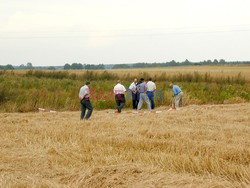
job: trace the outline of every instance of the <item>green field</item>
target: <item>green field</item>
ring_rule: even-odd
[[[92,96],[96,99],[91,101],[95,109],[102,109],[115,108],[115,102],[112,97],[111,91],[119,78],[127,89],[136,74],[119,74],[114,71],[85,71],[81,73],[76,73],[64,71],[43,71],[31,70],[26,72],[10,71],[0,71],[0,111],[5,112],[23,112],[36,111],[39,107],[52,109],[60,111],[69,110],[79,110],[80,107],[78,97],[79,88],[84,84],[86,80],[90,80],[92,89],[99,92],[92,92]],[[159,91],[156,97],[156,105],[170,105],[172,98],[172,92],[168,87],[169,83],[173,82],[181,86],[185,94],[185,104],[214,104],[233,103],[246,102],[250,100],[250,83],[239,71],[237,75],[230,76],[228,75],[219,77],[214,75],[209,72],[180,72],[169,74],[163,71],[152,75],[149,70],[141,71],[137,73],[137,78],[143,77],[147,79],[151,76],[156,82],[157,88]],[[126,107],[130,108],[132,104],[131,100],[127,100]]]

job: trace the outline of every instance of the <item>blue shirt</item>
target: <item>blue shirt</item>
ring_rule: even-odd
[[[173,89],[174,95],[176,95],[180,93],[182,91],[179,86],[175,85],[173,85]]]
[[[147,89],[147,85],[146,82],[142,82],[144,83],[139,84],[137,87],[139,91],[139,93],[146,93]]]

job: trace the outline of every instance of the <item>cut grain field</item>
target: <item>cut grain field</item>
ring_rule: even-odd
[[[0,135],[0,187],[228,187],[250,187],[250,103],[221,105],[193,105],[187,106],[177,111],[167,111],[165,106],[158,108],[162,113],[144,113],[136,114],[129,110],[125,111],[121,114],[117,114],[112,110],[94,111],[91,121],[79,122],[79,112],[37,113],[0,113],[1,130]]]

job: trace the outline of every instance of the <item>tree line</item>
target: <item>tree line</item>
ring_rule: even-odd
[[[51,70],[62,69],[66,70],[75,69],[85,69],[89,70],[100,69],[119,69],[136,68],[157,67],[179,66],[185,66],[206,65],[235,65],[246,64],[250,64],[250,61],[227,61],[223,59],[218,60],[216,59],[212,60],[208,60],[197,62],[192,62],[186,59],[186,60],[182,62],[178,62],[174,60],[173,60],[169,62],[157,63],[158,62],[152,63],[148,63],[144,62],[131,64],[107,64],[109,65],[100,64],[96,65],[92,64],[87,64],[75,63],[69,64],[67,63],[63,66],[46,66],[34,67],[29,61],[26,65],[22,64],[19,66],[13,66],[9,64],[7,65],[0,65],[0,70],[4,70],[25,69],[46,69]]]
[[[169,61],[171,62],[157,63],[147,63],[141,62],[143,63],[127,64],[117,64],[112,67],[112,69],[116,69],[131,68],[137,68],[154,67],[160,67],[177,66],[187,66],[204,65],[233,65],[246,64],[250,64],[250,61],[233,61],[235,62],[230,61],[226,61],[223,59],[218,60],[216,59],[212,61],[213,60],[208,60],[197,62],[192,62],[186,59],[184,62],[176,62],[175,60]]]
[[[93,65],[95,64],[86,64],[76,63],[72,63],[74,64],[69,65],[71,64],[65,64],[63,68],[63,69],[67,70],[72,69],[105,69],[105,65],[103,64]]]

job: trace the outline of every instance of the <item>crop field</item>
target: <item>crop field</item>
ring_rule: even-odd
[[[197,72],[201,74],[205,74],[208,73],[212,76],[217,77],[221,77],[236,76],[240,73],[242,77],[243,77],[247,80],[250,81],[250,67],[249,65],[219,66],[215,66],[188,66],[162,67],[142,68],[120,69],[110,69],[106,70],[107,72],[116,74],[120,76],[123,76],[129,74],[134,77],[139,77],[137,76],[145,72],[152,77],[159,74],[165,73],[169,75],[175,75],[179,73],[185,74],[188,73],[192,73]],[[66,70],[70,73],[81,74],[86,72],[86,70]],[[24,70],[15,70],[16,73],[20,74],[24,74],[28,71]],[[103,70],[94,70],[97,72],[103,72]],[[46,70],[46,72],[54,72],[51,70]]]
[[[126,110],[120,114],[113,113],[112,109],[99,111],[95,111],[90,121],[79,121],[80,112],[64,112],[50,113],[46,112],[28,113],[0,113],[1,130],[0,135],[0,187],[227,187],[250,187],[250,103],[244,104],[212,105],[190,105],[176,111],[167,111],[167,107],[156,108],[162,113],[135,113],[130,110]]]
[[[139,69],[141,68],[125,69],[114,69],[110,71],[119,74],[128,74],[128,73],[135,76],[139,74],[137,73],[147,72],[151,75],[153,76],[153,75],[165,73],[169,75],[174,75],[180,73],[184,74],[186,73],[190,73],[197,72],[201,74],[204,74],[209,73],[211,76],[218,77],[236,76],[240,73],[245,79],[250,81],[250,66],[243,65],[239,66],[190,66],[170,67],[147,68]]]

